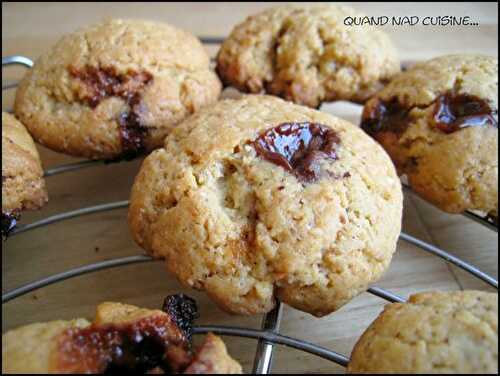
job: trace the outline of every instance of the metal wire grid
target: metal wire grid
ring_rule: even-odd
[[[238,327],[218,326],[196,326],[193,330],[194,335],[211,332],[221,335],[233,336],[257,339],[258,343],[253,364],[253,373],[262,374],[268,374],[271,370],[274,345],[283,345],[310,353],[336,363],[345,367],[349,363],[349,358],[334,351],[309,342],[279,334],[283,305],[278,302],[276,308],[264,315],[261,330]],[[42,287],[74,277],[100,270],[131,264],[158,261],[147,255],[139,255],[103,261],[79,267],[56,274],[31,282],[2,294],[2,304]],[[498,281],[494,278],[468,263],[433,245],[402,232],[400,239],[408,242],[431,254],[439,257],[455,265],[494,287],[498,290]],[[127,207],[129,202],[125,200],[87,207],[54,215],[26,225],[22,225],[13,230],[10,236],[14,236],[30,230],[64,220],[80,216]],[[43,176],[48,177],[80,169],[108,163],[104,161],[87,160],[58,166],[46,170]],[[405,299],[379,287],[371,287],[366,291],[390,302],[405,302]],[[9,56],[2,59],[2,67],[13,65],[19,65],[29,68],[33,66],[32,60],[23,56]],[[498,233],[498,226],[487,218],[472,212],[465,212],[466,217]],[[206,44],[220,44],[223,38],[201,37],[201,41]],[[2,86],[2,90],[16,87],[17,83]],[[405,185],[406,190],[410,189]]]

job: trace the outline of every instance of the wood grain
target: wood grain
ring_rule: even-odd
[[[256,3],[75,3],[2,3],[2,55],[21,54],[34,58],[44,51],[63,33],[109,16],[138,17],[166,21],[189,30],[198,35],[226,36],[236,22],[268,5]],[[261,317],[237,317],[223,313],[203,294],[183,287],[165,272],[162,262],[152,262],[98,272],[79,277],[35,291],[2,306],[2,331],[30,322],[79,317],[92,317],[97,304],[108,299],[151,307],[160,307],[165,295],[182,291],[198,299],[202,316],[199,323],[259,327]],[[140,254],[141,250],[133,243],[127,227],[125,208],[103,213],[76,218],[13,237],[2,245],[2,292],[7,291],[28,282],[66,269],[123,256]],[[355,7],[371,15],[467,15],[479,20],[480,27],[386,27],[397,45],[404,60],[420,60],[443,54],[459,52],[476,52],[497,56],[498,5],[481,3],[440,4],[392,3],[356,3]],[[462,217],[445,214],[409,193],[405,198],[404,231],[446,249],[496,277],[498,273],[498,238],[496,234]],[[39,212],[25,214],[22,222],[27,223],[56,213],[106,202],[128,199],[130,187],[142,161],[99,166],[48,178],[49,204]],[[348,355],[357,338],[381,310],[385,302],[368,294],[363,294],[335,313],[321,320],[285,306],[281,333],[317,343]],[[418,291],[468,289],[493,290],[460,270],[404,242],[400,242],[393,263],[383,279],[377,284],[405,297]],[[286,348],[276,348],[273,372],[343,372],[343,368],[310,355]],[[255,349],[255,341],[225,337],[230,351],[243,365],[245,370],[250,372]],[[361,108],[355,105],[341,102],[325,105],[322,109],[357,123]],[[40,147],[41,156],[46,167],[77,160]],[[16,80],[23,75],[23,68],[8,68],[2,76],[3,84]],[[2,95],[2,109],[12,107],[13,90]],[[216,47],[209,47],[211,54],[216,53]]]

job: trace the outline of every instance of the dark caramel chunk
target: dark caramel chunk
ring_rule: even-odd
[[[455,94],[450,92],[441,95],[433,102],[434,108],[432,121],[437,129],[447,134],[452,133],[464,128],[474,126],[493,126],[498,127],[495,115],[497,111],[493,111],[487,102],[478,97],[465,94]],[[429,106],[418,106],[408,107],[400,103],[397,98],[393,98],[389,101],[385,102],[379,99],[375,100],[364,108],[361,124],[361,128],[367,133],[374,137],[379,133],[390,132],[399,135],[405,132],[411,120],[410,115],[410,111],[414,108],[425,108]]]
[[[445,133],[452,133],[467,127],[478,126],[494,126],[498,128],[497,121],[493,115],[493,111],[487,102],[478,97],[466,94],[455,94],[448,92],[438,97],[435,102],[435,106],[433,118],[436,127],[441,131]]]
[[[361,128],[367,133],[373,136],[380,132],[384,132],[388,131],[398,134],[403,134],[408,125],[409,118],[409,110],[399,103],[396,97],[387,102],[378,99],[365,107],[362,115]]]
[[[16,228],[20,215],[18,212],[12,212],[10,213],[6,212],[2,212],[1,227],[1,231],[3,238],[7,238],[10,233]]]
[[[177,373],[188,366],[192,358],[188,342],[168,316],[161,315],[141,319],[131,324],[123,325],[94,325],[84,328],[74,328],[64,331],[58,338],[58,352],[57,367],[61,372],[78,373],[133,373],[137,374],[151,371],[165,373]]]
[[[147,135],[147,128],[141,125],[138,113],[138,109],[140,105],[140,99],[137,94],[136,97],[132,98],[130,105],[130,111],[121,113],[118,119],[119,128],[122,146],[124,150],[123,154],[119,159],[129,160],[134,158],[139,154],[143,153],[145,149],[144,144],[144,140]]]
[[[118,73],[114,67],[97,68],[90,66],[86,66],[82,69],[78,69],[74,67],[68,67],[70,75],[84,83],[86,89],[80,98],[91,107],[94,108],[104,99],[108,97],[118,97],[123,99],[129,105],[129,110],[120,114],[117,120],[118,121],[121,140],[123,150],[123,154],[119,159],[129,160],[144,152],[144,140],[147,135],[147,128],[142,125],[140,121],[139,110],[141,108],[142,94],[143,88],[152,81],[153,76],[147,72],[137,72],[130,70],[125,73]]]
[[[334,160],[338,159],[337,150],[340,140],[336,132],[328,127],[318,124],[305,122],[303,123],[284,123],[276,127],[270,129],[261,134],[253,143],[258,156],[270,162],[280,166],[292,173],[300,180],[306,182],[312,182],[320,177],[320,170],[319,161],[323,159],[329,159]]]
[[[193,322],[198,316],[196,302],[191,298],[183,294],[169,296],[165,299],[163,307],[166,314],[158,314],[140,319],[132,323],[118,324],[92,325],[88,327],[67,329],[57,337],[56,368],[60,371],[66,373],[112,373],[123,374],[158,373],[179,373],[185,370],[194,359],[191,349],[190,335]]]
[[[97,106],[102,100],[108,97],[119,97],[128,102],[141,91],[152,79],[152,75],[147,72],[137,72],[130,70],[125,73],[118,73],[114,67],[107,67],[97,68],[88,65],[81,69],[78,69],[72,66],[68,68],[72,77],[76,78],[83,82],[87,90],[82,98],[87,104],[93,108]]]

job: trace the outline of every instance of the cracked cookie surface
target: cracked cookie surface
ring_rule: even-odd
[[[73,155],[96,159],[129,158],[160,146],[168,132],[187,116],[201,108],[216,101],[220,93],[221,85],[216,75],[209,67],[209,57],[198,39],[190,34],[166,24],[147,21],[113,19],[85,28],[63,37],[46,53],[41,56],[22,81],[17,91],[14,110],[16,114],[31,132],[35,140],[55,150]]]
[[[344,18],[361,16],[353,8],[329,5],[311,6],[294,6],[288,5],[269,9],[259,14],[251,16],[236,27],[222,45],[217,57],[217,71],[223,82],[244,91],[258,93],[264,90],[268,93],[280,96],[288,100],[312,107],[318,107],[323,101],[346,100],[362,103],[378,90],[400,70],[400,65],[396,50],[386,34],[375,28],[367,26],[344,26]]]
[[[220,338],[210,333],[206,336],[199,349],[193,350],[190,342],[183,332],[176,326],[175,317],[162,311],[146,309],[119,303],[106,302],[99,305],[93,323],[81,318],[68,321],[54,321],[27,325],[10,331],[2,335],[2,373],[118,373],[125,374],[164,373],[229,374],[241,373],[241,367],[227,352],[225,345]]]
[[[461,291],[457,292],[434,292],[414,294],[407,303],[397,303],[386,305],[384,310],[359,339],[353,350],[348,368],[350,373],[474,373],[498,373],[498,294],[475,291]]]
[[[33,140],[24,126],[13,116],[2,111],[2,233],[5,234],[12,230],[21,211],[37,209],[44,205],[48,199],[43,176],[43,171],[39,155]]]
[[[361,127],[381,143],[391,156],[400,174],[406,174],[411,188],[424,198],[447,212],[458,213],[468,210],[478,210],[498,218],[498,60],[492,57],[476,55],[449,55],[418,64],[397,76],[389,85],[368,101],[364,109]]]
[[[132,233],[137,243],[155,257],[164,258],[170,272],[186,285],[205,290],[218,305],[229,312],[240,314],[255,314],[269,311],[274,307],[276,298],[294,307],[318,316],[325,315],[337,309],[364,290],[386,270],[394,252],[401,225],[402,205],[401,186],[393,165],[384,150],[356,126],[327,114],[269,96],[248,95],[238,100],[225,100],[188,118],[165,139],[165,147],[154,152],[146,158],[135,180],[130,199],[129,222]]]

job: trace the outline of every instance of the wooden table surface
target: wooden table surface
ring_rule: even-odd
[[[2,56],[20,54],[35,58],[44,51],[63,33],[107,17],[134,17],[165,21],[190,31],[199,36],[226,36],[234,25],[250,14],[271,5],[255,3],[67,3],[2,3]],[[261,317],[237,317],[223,313],[202,293],[184,288],[165,272],[161,261],[111,269],[82,276],[40,289],[2,305],[2,331],[30,322],[93,316],[95,306],[100,302],[114,300],[155,308],[160,306],[165,295],[184,291],[198,300],[202,317],[197,323],[260,327]],[[119,257],[142,254],[132,240],[126,224],[126,208],[67,220],[12,237],[2,245],[2,292],[7,291],[23,284],[70,268]],[[470,16],[480,26],[383,26],[393,39],[403,60],[422,60],[443,54],[466,52],[498,56],[498,5],[494,3],[434,3],[430,4],[402,3],[355,3],[355,7],[371,16]],[[443,213],[408,193],[405,198],[404,231],[443,248],[496,277],[498,273],[498,239],[497,234],[460,216]],[[23,224],[57,213],[102,203],[128,199],[130,187],[142,161],[138,161],[94,167],[47,178],[50,203],[40,211],[23,215]],[[385,302],[368,294],[362,294],[337,312],[320,319],[285,306],[281,333],[313,342],[348,355],[358,337],[380,311]],[[470,289],[494,290],[478,280],[415,247],[401,240],[388,273],[376,284],[405,297],[418,291]],[[273,372],[344,372],[342,367],[299,351],[278,347],[275,354]],[[245,371],[251,370],[256,341],[225,337],[229,350],[243,365]],[[362,108],[353,104],[340,103],[323,105],[322,109],[357,123]],[[45,168],[77,160],[39,147]],[[2,76],[3,84],[17,80],[23,73],[23,68],[6,68]],[[2,109],[11,109],[13,89],[2,94]],[[211,46],[207,49],[214,55],[218,46]]]

